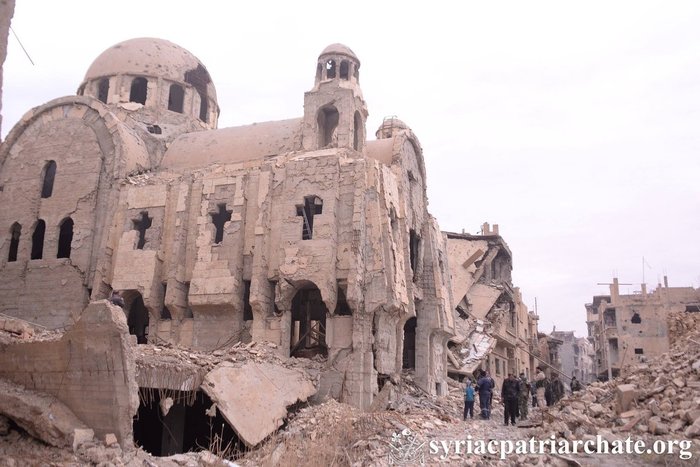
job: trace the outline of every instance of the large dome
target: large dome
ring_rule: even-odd
[[[169,41],[155,38],[136,38],[119,43],[109,48],[97,57],[87,71],[84,81],[89,81],[101,77],[125,74],[161,77],[173,81],[186,82],[186,73],[195,73],[197,69],[206,74],[206,79],[211,80],[205,67],[195,56],[185,49]]]

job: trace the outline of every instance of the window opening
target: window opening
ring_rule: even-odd
[[[32,238],[32,247],[31,254],[30,258],[33,260],[38,259],[42,259],[43,255],[43,247],[45,232],[45,222],[40,219],[37,223]]]
[[[337,300],[334,315],[339,316],[343,316],[352,315],[352,311],[347,301],[345,289],[346,289],[348,285],[342,286],[338,283],[337,290]]]
[[[12,262],[17,261],[19,242],[21,234],[21,225],[15,221],[10,230],[10,236],[11,236],[9,249],[8,256],[8,262]]]
[[[145,105],[147,96],[147,80],[142,77],[138,77],[133,80],[131,85],[130,94],[130,102],[140,103]]]
[[[415,273],[417,265],[418,259],[418,254],[420,243],[420,239],[417,234],[415,230],[411,229],[410,232],[410,239],[409,243],[410,255],[410,265],[415,277]]]
[[[326,76],[329,80],[336,77],[336,64],[334,60],[331,59],[326,62]]]
[[[639,355],[643,355],[644,353],[644,349],[642,348],[635,348],[634,351],[635,354]]]
[[[104,103],[107,103],[109,90],[109,79],[105,78],[99,81],[98,88],[98,100],[99,100]]]
[[[415,368],[415,353],[416,347],[415,343],[416,339],[416,333],[417,321],[416,317],[412,317],[404,324],[403,355],[403,369]]]
[[[211,218],[216,230],[215,235],[214,243],[218,244],[222,242],[223,240],[224,229],[225,223],[231,220],[232,210],[226,210],[226,203],[216,205],[218,206],[218,212],[214,213],[210,213]]]
[[[361,147],[362,137],[362,120],[360,114],[356,110],[354,117],[354,127],[353,148],[357,151],[359,151]]]
[[[183,87],[177,84],[172,84],[169,90],[168,109],[175,112],[182,113],[184,105],[184,91]]]
[[[172,319],[172,315],[169,309],[166,305],[167,289],[167,283],[163,283],[162,285],[163,289],[163,296],[162,294],[163,300],[161,306],[161,313],[160,318],[163,320],[170,320]]]
[[[336,130],[339,120],[339,114],[337,110],[334,106],[328,106],[319,111],[318,119],[320,146],[322,148],[332,145],[335,141]]]
[[[250,302],[251,280],[244,280],[244,309],[243,313],[244,321],[250,321],[254,320],[252,308]]]
[[[631,323],[636,324],[640,324],[642,321],[640,316],[638,312],[635,312],[632,317],[631,319]]]
[[[57,166],[55,161],[52,160],[47,162],[44,169],[44,175],[43,180],[41,198],[51,198],[52,194],[54,183]]]
[[[304,199],[304,204],[295,206],[297,211],[296,215],[303,217],[302,234],[302,240],[308,240],[313,238],[313,230],[314,216],[322,214],[323,201],[318,196],[306,196]]]
[[[199,119],[204,122],[208,122],[208,101],[206,95],[200,93],[200,106]]]
[[[339,75],[341,79],[348,80],[349,78],[349,64],[347,61],[343,60],[340,65],[340,70]]]
[[[129,311],[127,320],[127,324],[129,328],[129,334],[136,335],[138,344],[147,344],[148,338],[149,314],[143,300],[142,296],[139,292],[135,292],[136,296],[129,306]]]
[[[71,250],[71,246],[73,235],[74,221],[69,217],[62,221],[60,225],[58,245],[57,258],[70,258]]]
[[[132,220],[134,229],[138,231],[139,233],[137,245],[137,249],[143,249],[145,245],[146,241],[146,232],[152,225],[152,217],[148,217],[148,212],[143,210],[140,214],[140,218]]]

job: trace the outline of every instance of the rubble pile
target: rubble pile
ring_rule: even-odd
[[[0,315],[0,344],[14,342],[19,340],[24,341],[42,341],[58,339],[62,336],[62,332],[48,330],[40,326],[32,324],[27,321],[1,314]]]
[[[614,438],[616,434],[663,437],[671,439],[684,439],[700,438],[700,313],[690,313],[680,312],[669,315],[669,329],[671,342],[670,351],[649,361],[635,364],[625,369],[625,375],[610,381],[591,383],[585,390],[563,399],[562,403],[549,409],[545,421],[545,429],[569,439],[587,439],[597,434]]]

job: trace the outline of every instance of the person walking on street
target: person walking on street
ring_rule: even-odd
[[[573,376],[570,384],[570,388],[572,392],[573,393],[577,392],[581,390],[581,383],[577,380],[576,376]]]
[[[504,424],[507,426],[509,422],[514,426],[516,423],[516,416],[518,409],[518,400],[520,392],[520,384],[513,374],[508,374],[507,378],[503,383],[501,392],[501,396],[504,406]]]
[[[470,378],[467,383],[465,389],[465,396],[464,415],[463,417],[466,422],[468,414],[473,420],[473,412],[475,397],[475,390],[472,382]]]
[[[477,387],[479,395],[480,406],[481,412],[481,417],[484,419],[490,419],[490,406],[493,388],[493,380],[489,377],[487,372],[482,372],[481,376],[477,383]]]
[[[543,409],[546,405],[545,395],[546,387],[546,377],[541,367],[537,367],[537,371],[535,379],[536,385],[537,404],[540,409]]]
[[[528,408],[530,396],[530,385],[524,373],[520,373],[520,389],[518,401],[519,411],[520,420],[526,420],[528,415]]]

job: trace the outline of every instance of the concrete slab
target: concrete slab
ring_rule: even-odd
[[[305,401],[316,392],[316,387],[307,375],[301,372],[270,363],[248,363],[236,366],[226,361],[207,374],[201,388],[217,405],[222,415],[226,419],[242,441],[248,446],[253,447],[262,441],[281,426],[287,414],[287,407],[299,401]]]

